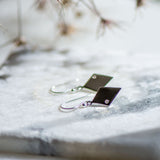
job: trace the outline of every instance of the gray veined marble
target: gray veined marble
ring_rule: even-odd
[[[62,140],[52,139],[52,141],[48,141],[48,139],[38,138],[28,138],[21,136],[22,137],[14,136],[0,136],[0,146],[1,152],[6,153],[30,154],[34,155],[34,154],[38,155],[49,156],[55,156],[68,158],[93,159],[122,159],[155,160],[160,160],[160,140],[159,142],[160,136],[160,129],[152,129],[154,130],[149,130],[141,132],[113,137],[105,139],[100,139],[96,141],[88,142],[80,142],[74,141],[74,142]]]
[[[0,141],[0,151],[3,152],[32,154],[67,157],[93,158],[109,158],[113,159],[120,158],[153,159],[159,159],[159,155],[160,123],[160,100],[159,102],[160,90],[160,76],[159,72],[160,64],[157,60],[160,56],[138,55],[132,55],[128,54],[124,55],[108,55],[103,54],[103,59],[100,64],[97,60],[100,60],[102,55],[98,56],[93,54],[97,59],[89,61],[83,65],[74,64],[64,69],[63,63],[70,60],[65,56],[55,52],[50,53],[38,52],[33,53],[27,53],[10,60],[6,66],[0,72],[6,71],[10,76],[5,80],[1,80],[0,87],[1,88],[0,97],[1,104],[0,117],[1,132]],[[58,110],[59,104],[67,100],[86,94],[82,92],[74,94],[65,94],[60,96],[52,95],[48,92],[49,88],[54,84],[62,83],[69,80],[73,80],[75,76],[84,77],[84,81],[94,72],[111,75],[115,78],[107,86],[115,86],[123,88],[116,98],[112,105],[108,108],[93,108],[79,109],[70,113],[63,113]],[[92,69],[93,64],[97,66],[97,69]],[[109,62],[112,56],[113,65]],[[122,65],[120,60],[125,60]],[[134,59],[137,63],[131,63]],[[52,65],[54,62],[60,65]],[[79,83],[83,84],[83,78]],[[145,60],[143,65],[141,59]],[[21,63],[14,63],[15,61]]]

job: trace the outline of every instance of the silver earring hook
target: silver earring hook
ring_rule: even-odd
[[[65,104],[61,104],[59,107],[59,110],[63,112],[70,112],[75,110],[79,108],[83,108],[88,107],[92,105],[92,101],[87,101],[83,102],[76,106],[68,108],[69,107],[65,107]]]
[[[55,91],[53,88],[57,88],[54,86],[52,86],[52,88],[50,88],[49,92],[55,94],[62,94],[71,93],[79,91],[83,89],[83,86],[74,87],[74,88],[63,91]]]
[[[90,96],[93,96],[93,94],[90,94],[77,98],[70,100],[64,103],[59,106],[59,110],[63,112],[71,112],[79,108],[84,108],[92,105],[92,101],[86,101],[79,103],[75,105],[72,104],[72,102],[74,102],[78,100],[83,99]],[[69,107],[66,106],[69,105]],[[74,106],[71,106],[72,105]]]
[[[57,88],[61,86],[63,86],[74,83],[79,81],[79,79],[75,79],[75,81],[70,81],[72,80],[62,83],[63,84],[58,84],[53,86],[49,89],[49,93],[51,93],[55,95],[56,94],[63,94],[70,93],[82,90],[83,88],[83,86],[78,86],[73,88],[69,88],[69,89],[62,91],[64,90],[60,91],[56,91],[56,87]]]

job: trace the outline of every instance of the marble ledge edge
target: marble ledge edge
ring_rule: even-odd
[[[20,154],[37,155],[52,156],[68,158],[75,158],[96,159],[100,159],[98,158],[105,159],[129,159],[144,160],[142,159],[149,160],[160,160],[160,128],[155,128],[157,129],[148,130],[130,134],[113,137],[99,140],[91,142],[85,142],[67,141],[55,139],[49,140],[41,138],[36,138],[22,137],[14,135],[10,135],[0,134],[0,153],[13,153]]]

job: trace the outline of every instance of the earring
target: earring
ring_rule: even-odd
[[[92,101],[90,96],[90,99],[82,102],[83,103],[77,104],[73,104],[78,100],[84,98],[88,98],[89,96],[90,95],[85,96],[75,99],[68,101],[64,103],[59,106],[59,110],[63,112],[70,112],[75,110],[79,108],[94,107],[107,107],[112,103],[114,99],[117,96],[118,92],[122,89],[120,88],[103,87],[102,87],[98,89],[97,93],[93,99]]]
[[[57,86],[58,87],[61,85],[53,86],[51,86],[53,87],[49,89],[50,93],[56,94],[71,93],[83,90],[90,91],[90,92],[93,91],[97,91],[99,87],[105,86],[113,77],[103,75],[97,74],[93,74],[89,79],[84,85],[75,87],[67,90],[65,91],[57,91],[55,90]],[[66,83],[65,84],[71,83],[70,81]]]

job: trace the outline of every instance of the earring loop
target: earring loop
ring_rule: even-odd
[[[80,99],[85,98],[91,95],[91,94],[68,101],[64,103],[59,106],[59,110],[63,112],[70,112],[75,110],[79,108],[84,108],[92,106],[99,107],[108,107],[112,102],[120,90],[121,88],[102,87],[100,87],[96,95],[95,96],[92,101],[90,100],[88,100],[72,106],[71,105],[70,103],[75,102],[75,101]],[[67,104],[69,104],[69,107],[67,107]]]
[[[59,110],[63,112],[71,112],[79,108],[85,108],[91,105],[92,103],[92,101],[86,101],[79,103],[79,102],[75,104],[77,105],[71,104],[77,101],[78,100],[83,99],[88,97],[92,98],[93,96],[93,94],[88,94],[90,95],[87,95],[73,99],[68,101],[64,103],[59,106]],[[69,107],[67,107],[68,104]]]
[[[67,90],[65,91],[55,91],[55,88],[62,85],[62,84],[60,84],[56,86],[52,86],[49,91],[50,93],[57,94],[61,94],[72,93],[83,90],[86,91],[93,92],[97,91],[99,87],[105,86],[113,77],[103,75],[97,74],[93,74],[86,83],[82,86],[81,85]],[[63,84],[63,85],[71,83],[73,83],[73,81],[69,81],[64,83]]]

